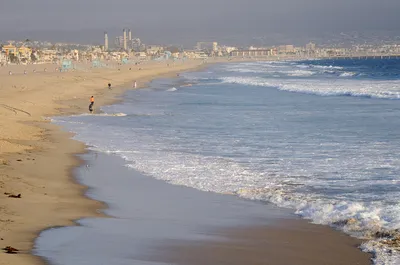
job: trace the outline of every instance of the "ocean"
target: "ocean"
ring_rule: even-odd
[[[116,155],[124,159],[127,166],[147,176],[176,185],[181,185],[215,193],[231,194],[248,199],[271,202],[315,223],[329,225],[356,237],[367,239],[361,249],[375,253],[374,264],[400,264],[400,254],[393,246],[393,238],[400,237],[400,158],[400,143],[398,134],[400,127],[400,59],[340,59],[334,60],[287,61],[271,62],[249,62],[214,65],[200,72],[183,73],[176,79],[162,79],[153,81],[149,88],[126,92],[121,103],[102,108],[103,114],[56,117],[52,120],[76,134],[75,139],[85,142],[93,151]],[[44,232],[39,241],[49,233]],[[40,243],[37,250],[40,255]]]

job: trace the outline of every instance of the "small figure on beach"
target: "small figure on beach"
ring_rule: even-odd
[[[89,110],[91,114],[93,112],[94,98],[95,97],[91,96],[90,101]]]
[[[108,83],[108,88],[111,89],[111,83]]]
[[[137,83],[138,82],[134,81],[133,86],[135,88],[137,88]]]
[[[26,69],[25,71],[24,69],[24,75],[28,74],[27,73]]]
[[[12,75],[12,73],[13,72],[9,71],[9,75]]]

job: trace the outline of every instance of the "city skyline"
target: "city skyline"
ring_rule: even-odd
[[[46,39],[52,41],[70,41],[82,43],[102,43],[102,32],[106,31],[111,35],[117,35],[121,28],[131,28],[134,36],[139,36],[150,43],[193,44],[200,39],[207,41],[214,39],[226,42],[230,41],[236,44],[250,44],[261,41],[268,45],[289,43],[304,44],[309,40],[318,39],[330,41],[332,35],[339,35],[343,32],[387,32],[381,35],[393,37],[400,35],[400,19],[397,15],[397,10],[400,10],[400,1],[386,0],[378,2],[355,0],[346,1],[342,0],[331,1],[325,0],[285,0],[281,1],[273,0],[268,1],[254,0],[247,1],[237,0],[226,1],[222,0],[187,1],[179,0],[162,1],[156,0],[133,3],[126,0],[117,0],[112,2],[88,0],[83,5],[76,0],[65,1],[55,0],[51,1],[43,0],[30,1],[26,0],[17,0],[2,4],[0,11],[0,36],[1,40],[30,38],[35,39]]]

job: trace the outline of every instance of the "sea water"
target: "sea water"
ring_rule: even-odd
[[[127,92],[121,104],[104,107],[103,112],[110,114],[118,112],[119,116],[93,115],[55,118],[54,122],[65,126],[76,134],[75,138],[89,144],[93,150],[115,154],[125,159],[129,166],[147,175],[173,184],[189,186],[200,190],[231,194],[250,199],[272,202],[279,206],[290,208],[299,215],[316,223],[334,226],[354,236],[367,239],[362,249],[376,253],[375,264],[400,264],[399,253],[390,246],[389,239],[383,236],[396,237],[400,224],[400,136],[400,59],[373,59],[347,60],[326,60],[236,63],[215,65],[201,72],[180,74],[180,79],[172,85],[170,80],[155,81],[150,88]]]

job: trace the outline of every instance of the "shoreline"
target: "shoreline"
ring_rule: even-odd
[[[74,177],[74,170],[83,163],[76,156],[87,152],[85,144],[72,139],[73,134],[63,131],[61,127],[51,123],[47,117],[83,113],[87,113],[88,98],[93,94],[96,99],[96,108],[116,102],[122,93],[132,88],[126,85],[137,79],[139,88],[151,80],[163,76],[170,76],[183,71],[194,70],[208,66],[200,61],[189,61],[172,65],[168,67],[162,63],[150,63],[140,66],[145,69],[130,72],[128,68],[133,66],[121,66],[122,71],[103,69],[91,72],[49,73],[45,75],[13,76],[6,76],[1,81],[0,103],[6,103],[2,100],[7,99],[7,104],[1,104],[0,115],[5,116],[0,122],[0,153],[2,173],[0,175],[0,192],[4,199],[0,203],[0,236],[3,247],[11,246],[20,250],[16,256],[0,252],[0,264],[43,264],[43,260],[31,253],[36,238],[44,230],[53,227],[77,225],[75,221],[83,217],[104,216],[97,211],[105,208],[103,203],[93,200],[84,195],[89,187],[79,184]],[[108,80],[112,80],[113,88],[110,92],[106,86]],[[21,194],[21,198],[7,198],[8,194]],[[83,84],[87,90],[80,97],[76,96],[81,90]],[[23,113],[26,105],[30,105],[29,116]],[[53,91],[51,85],[57,85],[58,91]],[[72,90],[71,93],[64,93],[67,88]],[[109,78],[104,78],[104,74],[109,74]],[[1,130],[7,126],[9,131]],[[12,107],[12,111],[3,106]],[[27,93],[31,95],[24,95],[20,93]],[[45,98],[39,97],[46,94]]]
[[[74,196],[78,196],[68,205],[60,208],[68,207],[68,217],[66,221],[64,215],[55,220],[57,224],[51,225],[42,225],[43,228],[39,228],[30,233],[29,239],[25,239],[22,247],[12,243],[8,244],[6,238],[2,241],[4,246],[10,245],[23,251],[21,254],[4,256],[11,258],[7,261],[19,264],[42,264],[47,262],[41,258],[33,255],[31,252],[34,245],[34,241],[41,232],[57,227],[74,226],[79,225],[76,221],[82,218],[89,217],[106,217],[106,215],[99,213],[99,209],[105,209],[106,205],[102,202],[97,201],[89,198],[85,194],[89,187],[81,184],[77,181],[74,174],[74,170],[82,166],[83,160],[79,159],[77,155],[89,152],[84,144],[72,139],[72,134],[64,132],[61,127],[47,122],[35,121],[39,124],[33,125],[41,131],[44,140],[50,141],[50,144],[39,150],[29,150],[25,154],[20,152],[17,156],[7,155],[6,160],[16,160],[20,159],[24,161],[43,151],[47,146],[48,156],[55,154],[49,149],[54,148],[62,151],[58,158],[66,163],[63,164],[67,177],[62,179],[73,190],[72,194],[68,193],[64,199],[68,201]],[[173,77],[176,73],[184,71],[194,71],[203,67],[209,66],[211,62],[204,64],[199,62],[197,64],[187,68],[184,67],[161,73],[157,73],[146,75],[140,78],[128,80],[124,82],[119,83],[109,92],[105,85],[100,89],[92,88],[97,91],[95,95],[96,101],[95,105],[97,109],[101,106],[112,104],[121,100],[119,97],[125,92],[130,89],[128,85],[137,80],[139,89],[146,83],[156,78],[169,77]],[[88,98],[87,94],[85,98],[65,98],[56,100],[55,105],[61,106],[54,109],[54,114],[47,114],[44,116],[69,115],[88,111],[86,109]],[[21,163],[13,162],[6,166],[19,167]],[[56,175],[59,168],[56,167],[54,172],[49,175]],[[26,199],[23,193],[22,198],[14,201],[17,202]],[[105,96],[105,99],[96,100],[100,96]],[[77,205],[84,209],[77,210]],[[58,211],[59,203],[55,203],[57,207]],[[69,150],[65,154],[65,149]],[[50,217],[55,217],[52,213]],[[44,155],[47,160],[49,158]],[[66,189],[64,185],[62,189]],[[26,241],[30,241],[29,245]]]
[[[83,184],[92,188],[87,196],[93,199],[108,201],[110,207],[104,212],[112,218],[84,218],[77,221],[79,226],[58,228],[43,231],[37,239],[34,253],[54,264],[152,264],[156,265],[169,264],[195,265],[200,264],[267,264],[291,264],[306,265],[369,264],[370,255],[360,251],[355,247],[359,240],[335,231],[327,226],[310,224],[290,211],[261,201],[246,200],[233,195],[206,192],[188,187],[170,184],[162,180],[154,179],[126,166],[127,161],[116,155],[91,150],[79,157],[84,159],[86,165],[77,169],[76,178]]]

